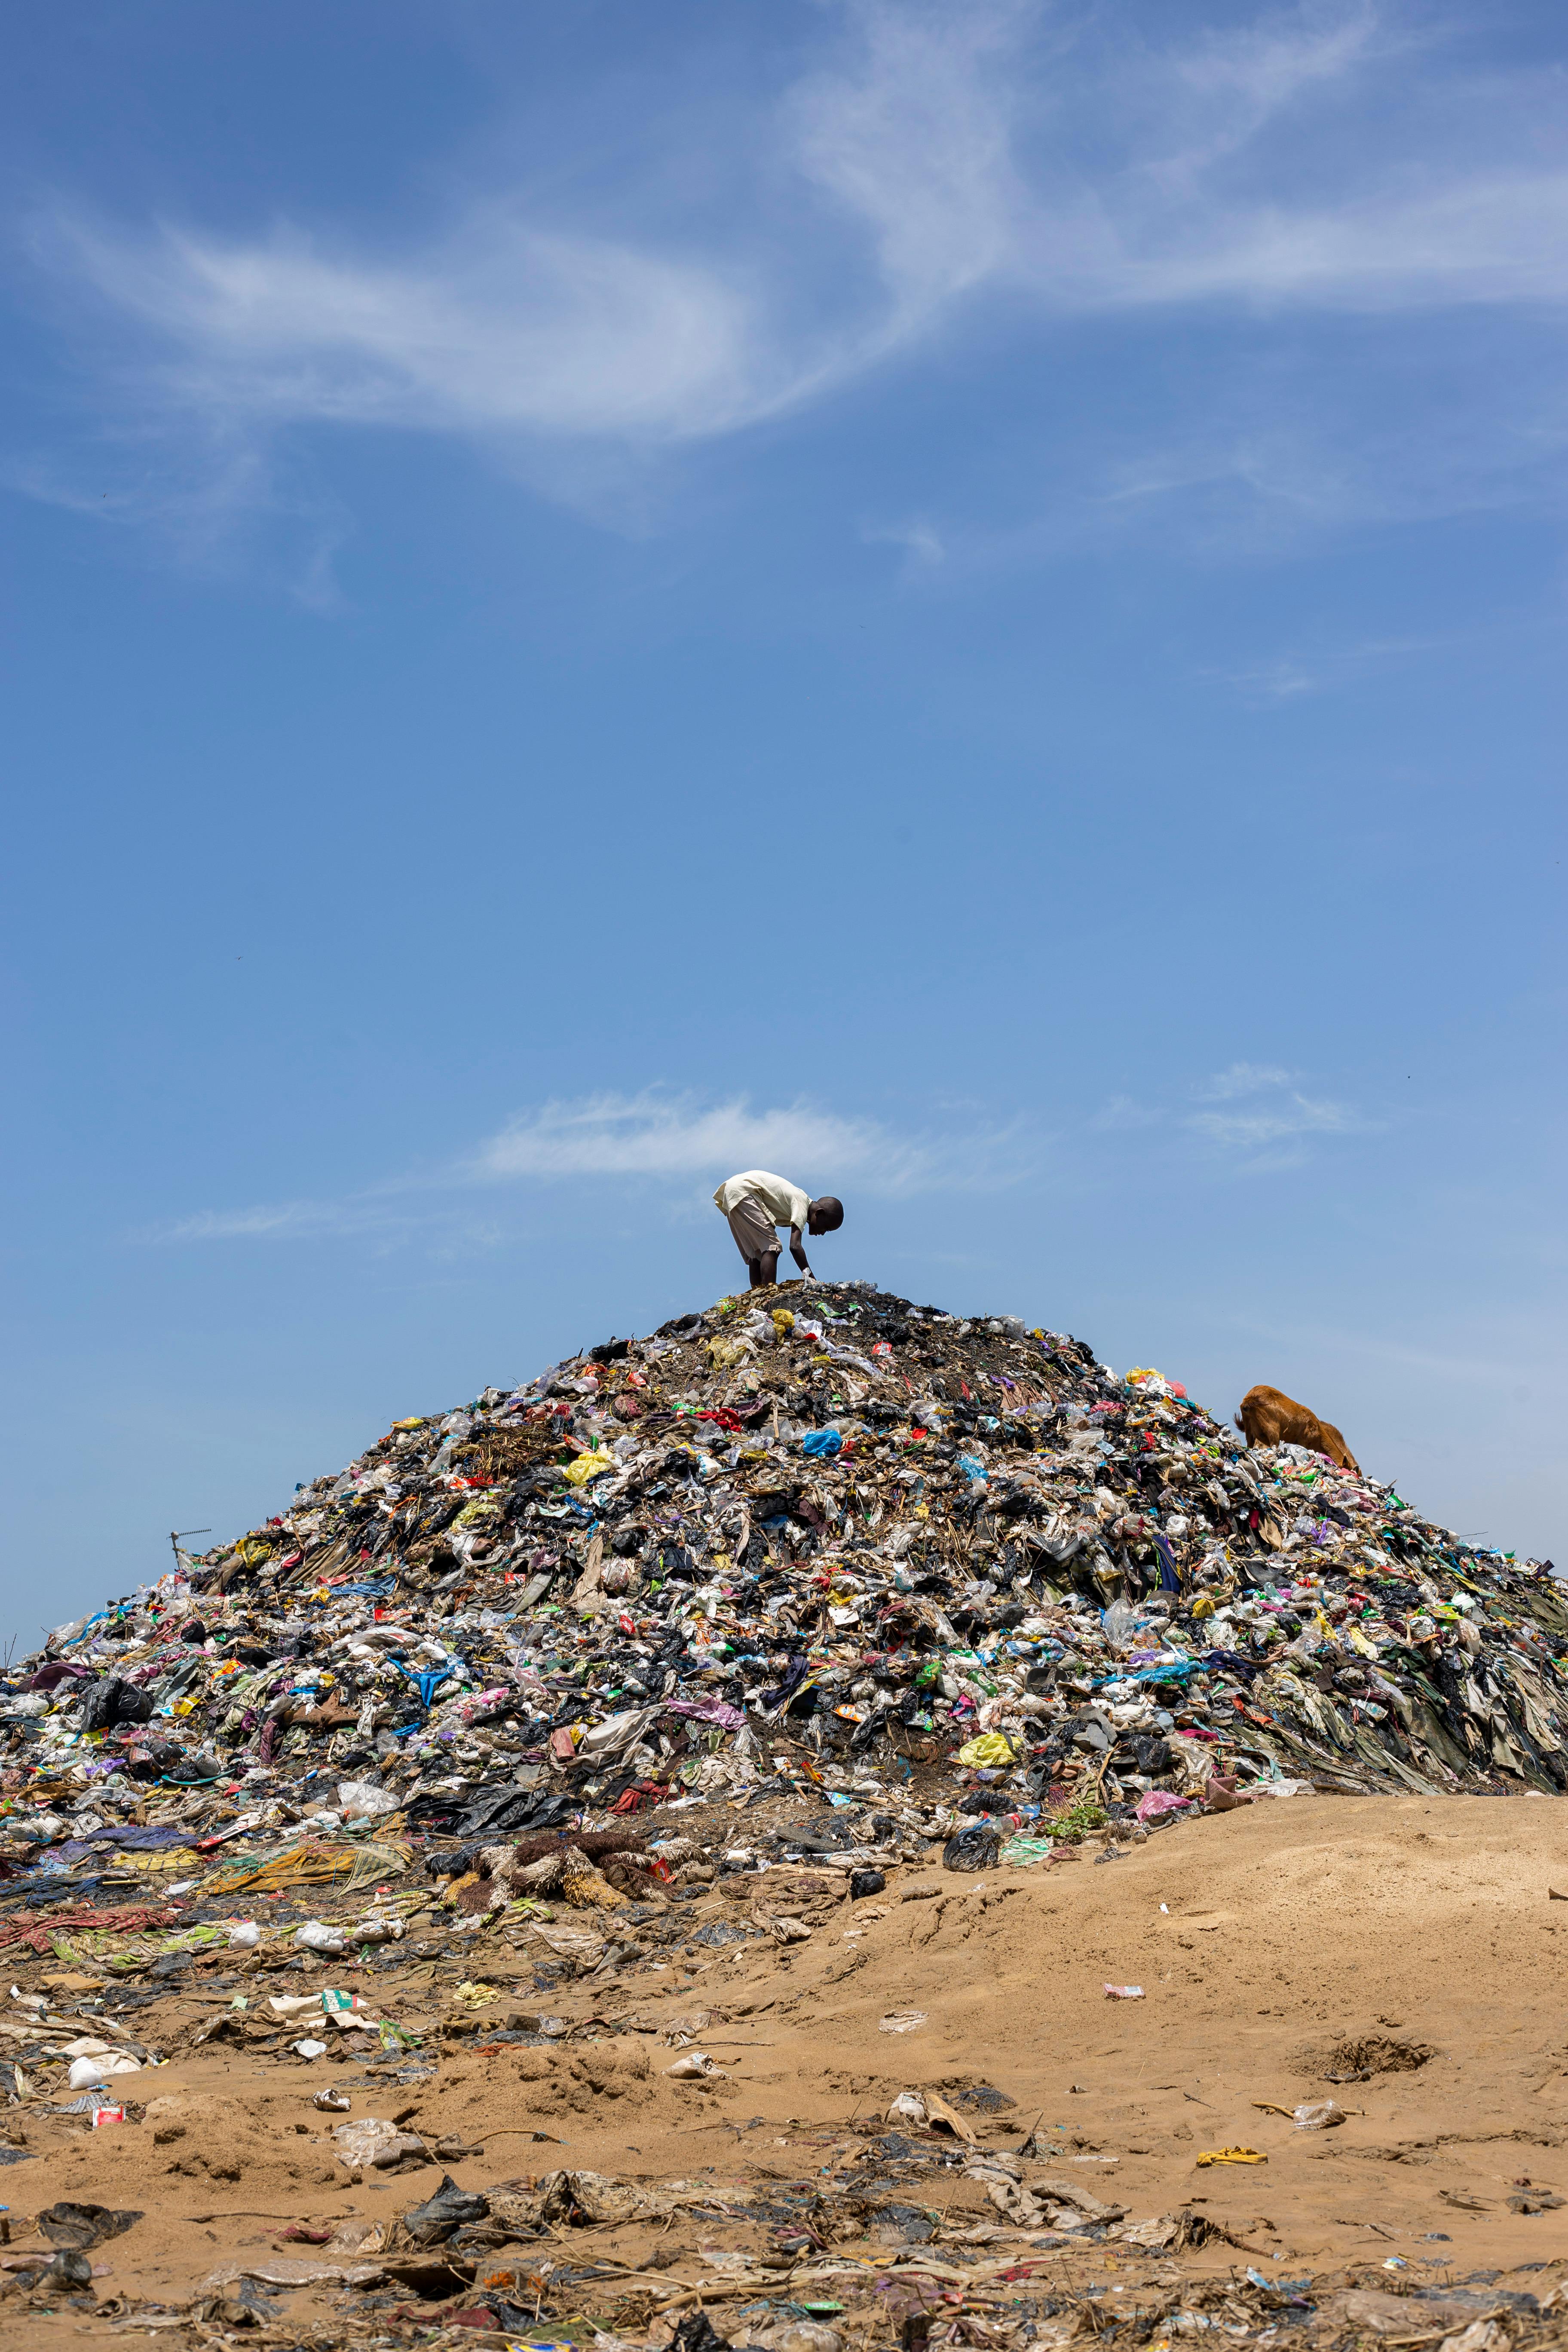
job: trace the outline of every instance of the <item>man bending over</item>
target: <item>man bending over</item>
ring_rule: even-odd
[[[804,1276],[812,1276],[802,1243],[803,1229],[816,1235],[838,1229],[843,1221],[843,1204],[833,1195],[813,1200],[800,1188],[768,1171],[750,1171],[732,1177],[719,1187],[714,1196],[716,1206],[726,1218],[742,1255],[748,1265],[751,1287],[769,1286],[775,1283],[780,1252],[776,1227],[789,1226],[791,1256]]]

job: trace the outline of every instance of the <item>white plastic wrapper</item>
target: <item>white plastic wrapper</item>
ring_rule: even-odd
[[[374,1818],[397,1811],[399,1799],[384,1789],[371,1783],[351,1780],[338,1784],[337,1796],[344,1821]]]
[[[142,2071],[140,2062],[127,2053],[110,2053],[100,2056],[79,2056],[72,2061],[68,2078],[68,2087],[73,2090],[83,2090],[100,2085],[111,2078]]]
[[[298,1947],[327,1955],[342,1956],[347,1948],[348,1940],[342,1928],[316,1920],[310,1920],[301,1924],[296,1930],[293,1940]]]

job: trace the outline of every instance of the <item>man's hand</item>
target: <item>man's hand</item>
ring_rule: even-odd
[[[814,1278],[803,1248],[800,1229],[792,1226],[790,1246],[791,1255],[803,1275],[808,1278]]]

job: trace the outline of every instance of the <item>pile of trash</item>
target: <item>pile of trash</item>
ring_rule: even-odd
[[[0,1942],[14,1911],[68,1929],[75,1910],[107,1927],[129,1889],[155,1896],[141,1927],[167,1931],[257,1885],[374,1887],[434,1850],[456,1874],[521,1897],[562,1887],[562,1836],[611,1902],[706,1859],[680,1812],[726,1805],[721,1868],[761,1868],[785,1851],[858,1867],[939,1841],[952,1867],[1039,1864],[1108,1823],[1139,1837],[1196,1809],[1314,1790],[1449,1791],[1568,1788],[1568,1607],[1550,1565],[1478,1549],[1421,1517],[1389,1486],[1292,1445],[1257,1450],[1149,1369],[1117,1376],[1081,1341],[1005,1317],[963,1318],[862,1285],[798,1283],[719,1302],[639,1339],[613,1339],[450,1412],[407,1415],[346,1469],[300,1486],[282,1514],[54,1633],[0,1679]],[[733,1807],[772,1794],[818,1819],[738,1844]]]

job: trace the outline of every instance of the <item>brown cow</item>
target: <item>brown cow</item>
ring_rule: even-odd
[[[1361,1467],[1351,1454],[1340,1430],[1273,1387],[1255,1384],[1244,1398],[1235,1421],[1249,1445],[1274,1445],[1283,1443],[1296,1444],[1324,1454],[1340,1467],[1359,1475]]]

